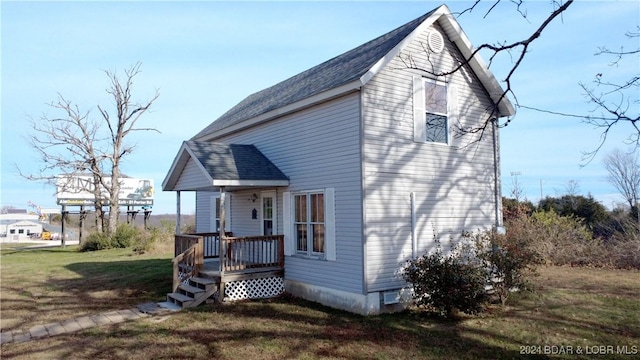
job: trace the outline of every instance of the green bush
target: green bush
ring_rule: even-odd
[[[486,282],[490,285],[491,292],[495,295],[503,306],[513,290],[531,290],[532,288],[529,278],[535,274],[535,266],[542,262],[541,256],[532,248],[527,243],[509,238],[493,230],[480,233],[470,236],[473,240],[476,251],[476,255],[482,266],[487,272]]]
[[[438,251],[430,255],[424,255],[417,259],[408,261],[402,272],[403,278],[414,286],[414,299],[417,305],[425,307],[445,316],[449,317],[453,314],[455,309],[470,314],[476,314],[482,311],[483,305],[486,299],[485,285],[486,281],[485,271],[476,264],[462,261],[458,256],[444,256]]]
[[[551,265],[588,265],[601,260],[597,257],[599,252],[598,247],[599,243],[593,236],[581,220],[571,216],[560,216],[554,210],[549,211],[538,211],[529,216],[522,216],[512,219],[506,224],[508,241],[515,244],[521,244],[538,254],[543,263]]]
[[[113,248],[113,245],[111,241],[111,237],[105,233],[99,232],[93,232],[84,240],[80,246],[79,250],[83,252],[90,251],[95,251]]]
[[[113,247],[120,248],[126,248],[131,246],[136,240],[136,238],[140,236],[140,231],[134,226],[126,223],[118,225],[115,233],[112,238]]]
[[[142,254],[150,251],[160,236],[161,232],[156,227],[151,229],[140,233],[134,239],[132,243],[132,250],[137,254]]]
[[[120,224],[117,228],[115,233],[110,237],[107,233],[99,232],[91,233],[83,243],[81,244],[80,251],[94,251],[115,248],[126,248],[134,246],[140,249],[148,249],[153,241],[153,238],[151,238],[132,225],[128,224]]]
[[[468,314],[475,314],[482,311],[484,304],[490,300],[492,294],[504,305],[513,290],[533,290],[528,278],[535,273],[535,266],[542,262],[540,255],[524,241],[517,241],[492,230],[474,234],[463,232],[461,241],[453,248],[450,256],[444,256],[440,251],[426,255],[414,260],[409,260],[402,270],[402,277],[413,285],[413,296],[417,305],[425,307],[445,316],[450,316],[455,309]]]

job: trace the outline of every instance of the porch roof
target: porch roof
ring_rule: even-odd
[[[289,186],[289,178],[261,152],[254,145],[213,143],[190,140],[183,143],[162,185],[164,191],[194,190],[215,190],[219,187],[260,187]]]

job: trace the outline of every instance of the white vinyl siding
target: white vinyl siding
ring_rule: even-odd
[[[196,163],[193,159],[189,158],[184,170],[178,181],[175,186],[175,190],[191,190],[201,188],[210,187],[211,185],[210,181],[208,181],[203,171]]]
[[[364,162],[363,169],[365,217],[366,265],[365,275],[368,292],[399,288],[405,284],[397,274],[401,264],[412,256],[415,250],[420,255],[433,248],[438,240],[446,251],[450,240],[457,241],[462,231],[473,231],[489,228],[495,223],[494,162],[491,133],[485,134],[480,142],[469,145],[470,137],[456,137],[454,131],[457,126],[479,125],[491,104],[484,90],[470,70],[466,69],[449,76],[434,79],[447,84],[449,133],[447,137],[449,146],[427,142],[424,117],[426,113],[424,92],[415,90],[431,75],[403,68],[402,60],[395,59],[366,85],[363,94],[364,142]],[[417,64],[434,73],[450,71],[458,62],[451,55],[455,48],[446,38],[444,51],[427,59],[420,43],[426,43],[426,33],[402,52],[406,55],[410,54]]]
[[[220,192],[204,191],[196,192],[196,232],[219,232],[219,223],[216,222],[219,218],[219,213],[216,204],[220,198]],[[230,193],[226,193],[226,210],[227,218],[225,227],[227,231],[231,231],[233,222],[232,203],[233,197]]]
[[[286,215],[290,202],[286,202],[287,192],[291,194],[314,189],[324,189],[326,203],[331,193],[335,199],[334,208],[325,209],[325,218],[331,214],[335,216],[335,223],[326,223],[325,232],[327,239],[332,232],[335,242],[325,241],[325,260],[290,255],[296,253],[290,241],[285,241],[285,279],[348,292],[363,293],[364,273],[362,222],[361,161],[361,136],[360,94],[356,92],[268,122],[212,141],[227,143],[253,144],[290,179],[290,187],[278,189],[281,201],[277,201],[278,213],[278,227],[288,240],[294,234],[287,234]],[[247,214],[237,218],[237,206],[245,207],[254,205],[245,199],[234,199],[232,210],[234,214],[233,231],[247,231]],[[259,232],[258,221],[254,220],[255,228],[253,235]]]

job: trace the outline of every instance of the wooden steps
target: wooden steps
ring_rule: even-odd
[[[180,306],[181,308],[194,307],[199,305],[205,301],[215,293],[218,289],[219,282],[213,279],[198,277],[193,277],[189,279],[188,284],[180,284],[175,292],[167,294],[167,302]]]

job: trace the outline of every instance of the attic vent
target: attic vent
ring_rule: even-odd
[[[431,51],[435,53],[441,53],[444,48],[444,40],[440,32],[436,31],[432,31],[428,33],[428,45]]]

